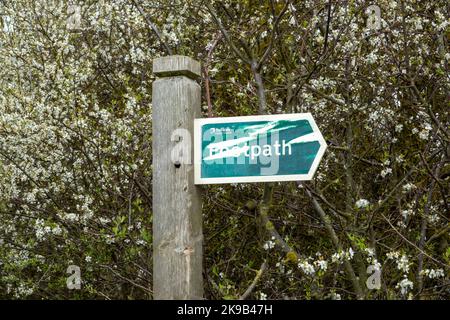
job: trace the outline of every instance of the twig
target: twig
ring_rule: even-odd
[[[416,249],[425,256],[447,269],[450,269],[450,266],[436,259],[429,255],[408,239],[402,234],[400,232],[383,213],[380,213],[380,214],[395,232],[404,240],[409,244]]]
[[[204,67],[205,84],[206,96],[208,107],[208,117],[212,117],[213,115],[212,110],[212,106],[210,90],[210,89],[209,66],[212,58],[212,54],[214,50],[221,38],[222,34],[220,32],[217,37],[213,42],[210,49],[209,48],[208,53]]]
[[[259,270],[258,270],[254,279],[250,285],[244,293],[239,298],[239,300],[245,300],[252,292],[253,291],[262,275],[267,268],[267,265],[266,261],[264,261],[261,266]]]
[[[334,145],[329,145],[330,148],[349,153],[352,157],[362,162],[373,166],[377,166],[381,167],[384,165],[381,163],[377,162],[366,159],[361,157],[354,154],[346,147],[342,147]]]
[[[308,189],[305,189],[307,194],[311,200],[314,208],[319,215],[327,230],[335,247],[338,251],[342,251],[343,249],[338,237],[337,236],[331,223],[330,217],[324,211],[316,199]],[[346,272],[350,279],[358,299],[364,299],[364,294],[362,290],[353,268],[349,261],[346,258],[344,261],[344,265]]]
[[[163,45],[169,55],[173,55],[172,51],[168,45],[164,40],[159,30],[156,25],[152,22],[144,12],[142,8],[139,6],[135,0],[131,0],[131,1],[143,17],[147,23],[156,35],[160,41]]]
[[[294,258],[296,261],[300,256],[292,247],[287,244],[275,228],[273,224],[269,219],[268,214],[272,200],[272,188],[273,188],[271,184],[267,183],[264,187],[263,200],[259,207],[259,211],[262,227],[268,232],[271,237],[275,239],[275,244],[279,246],[286,255],[286,258]]]
[[[326,30],[325,36],[324,47],[322,55],[325,54],[325,53],[327,49],[329,33],[329,29],[331,20],[331,0],[329,0],[328,5],[327,21]]]
[[[328,100],[340,106],[345,106],[345,103],[342,101],[328,95],[314,88],[310,85],[306,84],[304,84],[304,87],[313,92],[317,94],[323,98]]]
[[[289,1],[286,1],[286,2],[283,8],[280,13],[276,18],[271,35],[271,38],[269,46],[266,49],[263,55],[257,65],[258,70],[269,56],[272,50],[274,41],[275,41],[275,36],[278,25],[288,8]]]
[[[206,1],[205,4],[213,19],[215,21],[223,35],[227,42],[231,47],[234,52],[244,61],[250,64],[251,63],[249,58],[244,55],[236,46],[230,37],[227,30],[226,30],[221,21],[217,16],[217,15],[210,2]]]
[[[99,266],[108,269],[120,278],[143,290],[148,293],[152,294],[153,293],[151,289],[145,287],[137,283],[130,279],[123,276],[108,265],[101,265]]]

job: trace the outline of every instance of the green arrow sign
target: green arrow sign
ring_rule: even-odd
[[[194,128],[194,150],[195,184],[206,184],[255,182],[311,180],[326,149],[326,143],[310,113],[293,114],[199,119],[195,119]]]

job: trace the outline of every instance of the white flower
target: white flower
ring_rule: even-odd
[[[314,266],[307,261],[305,260],[306,261],[299,262],[298,266],[305,274],[310,275],[314,275],[315,273],[315,271]]]
[[[85,259],[86,262],[90,263],[92,260],[91,256],[86,256]]]
[[[430,223],[433,224],[438,223],[436,222],[440,221],[440,217],[436,214],[430,214],[427,218]]]
[[[324,41],[324,37],[319,33],[315,38],[315,39],[318,44],[322,44]]]
[[[269,250],[273,248],[274,248],[275,244],[276,243],[270,240],[266,242],[265,243],[263,246],[263,247],[265,250]]]
[[[405,220],[410,216],[414,214],[413,210],[409,209],[407,210],[402,210],[401,213],[403,217]]]
[[[366,57],[366,60],[368,64],[372,64],[376,62],[378,58],[375,52],[373,52],[369,53]]]
[[[110,219],[105,218],[101,217],[100,216],[99,220],[101,224],[106,224],[110,222]]]
[[[365,208],[369,206],[370,202],[368,200],[364,199],[359,199],[355,204],[358,209]]]
[[[35,224],[35,234],[38,240],[39,240],[43,238],[45,233],[44,232],[43,227],[44,221],[41,219],[36,219]]]
[[[390,251],[392,252],[388,252],[387,255],[386,253],[387,259],[391,259],[393,260],[398,258],[400,254],[398,251]]]
[[[392,169],[390,168],[386,168],[382,170],[381,173],[380,173],[383,178],[392,173]]]
[[[60,235],[62,232],[62,230],[60,226],[58,225],[52,229],[51,232],[55,235]]]
[[[351,247],[348,251],[348,256],[346,256],[350,258],[348,259],[352,259],[354,255],[354,252],[352,248]]]
[[[333,263],[337,262],[341,262],[341,261],[343,257],[343,252],[338,252],[340,253],[334,253],[331,258],[331,259]]]
[[[371,257],[375,256],[375,252],[373,248],[365,248],[364,251],[366,251],[367,255],[370,257]]]
[[[415,22],[415,26],[416,30],[422,30],[423,28],[423,27],[420,20],[418,20]]]
[[[345,259],[346,260],[350,260],[353,258],[354,254],[354,250],[351,248],[350,248],[346,251],[341,251],[332,255],[331,260],[333,263],[336,262],[341,262]]]
[[[420,131],[419,136],[420,139],[424,140],[428,140],[429,136],[429,131],[425,130],[421,130],[423,131]]]
[[[105,243],[106,242],[107,244],[111,244],[116,242],[115,241],[114,237],[110,235],[106,235]]]
[[[277,261],[276,266],[279,270],[279,272],[283,274],[284,272],[285,274],[285,266],[279,262],[278,263]]]
[[[260,294],[260,300],[267,300],[267,294],[266,294],[262,292]]]
[[[409,267],[410,265],[408,257],[406,255],[402,255],[397,261],[397,269],[402,271],[406,273],[407,272],[409,271]]]
[[[65,215],[65,219],[69,221],[74,222],[79,220],[79,215],[78,215],[74,213],[69,213]]]
[[[16,290],[15,295],[16,298],[25,297],[30,295],[34,292],[34,288],[32,287],[27,287],[25,284],[21,283]]]
[[[402,188],[404,192],[408,192],[414,189],[415,189],[415,185],[411,183],[406,183],[408,184],[405,184]]]
[[[328,264],[326,260],[318,260],[313,263],[320,269],[324,271],[326,271],[328,266]]]
[[[444,277],[444,273],[443,269],[424,269],[426,270],[422,270],[421,274],[424,275],[428,276],[428,278],[432,279],[437,278]]]
[[[402,155],[398,155],[400,156],[397,156],[395,160],[396,160],[397,163],[403,163],[405,161]]]
[[[146,243],[146,241],[141,239],[140,239],[136,241],[136,244],[139,245],[145,245]]]
[[[333,292],[330,294],[330,298],[333,300],[341,300],[341,295],[337,293]]]
[[[406,278],[405,278],[399,282],[396,286],[396,288],[400,288],[402,295],[405,295],[408,291],[413,289],[413,283],[409,280]]]
[[[381,271],[381,264],[376,260],[378,259],[373,259],[372,265],[374,268],[374,270],[379,271]]]

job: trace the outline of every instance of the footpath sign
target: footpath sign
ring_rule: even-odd
[[[297,114],[289,114],[254,116],[194,119],[194,164],[195,184],[209,184],[232,183],[286,181],[311,180],[326,149],[326,143],[310,113],[301,113]]]

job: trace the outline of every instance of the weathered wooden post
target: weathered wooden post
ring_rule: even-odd
[[[153,290],[154,299],[203,299],[202,259],[202,210],[200,189],[194,185],[193,144],[193,136],[194,118],[201,117],[201,88],[195,80],[201,75],[200,63],[188,57],[182,56],[168,56],[153,60],[153,72],[158,78],[153,84],[152,122],[153,132],[152,150],[153,154]]]

